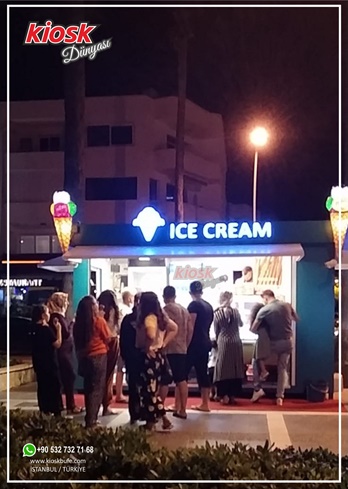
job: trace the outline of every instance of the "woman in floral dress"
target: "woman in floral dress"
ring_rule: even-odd
[[[157,295],[152,292],[144,292],[141,296],[139,307],[136,334],[136,346],[141,352],[141,369],[139,382],[140,406],[140,418],[146,422],[145,428],[149,430],[153,429],[157,421],[161,418],[163,429],[168,430],[173,427],[169,419],[167,418],[162,399],[157,395],[160,380],[165,368],[165,363],[162,351],[175,336],[177,333],[177,325],[165,315],[161,308]]]

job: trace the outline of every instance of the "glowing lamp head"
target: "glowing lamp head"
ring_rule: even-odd
[[[256,127],[251,133],[250,136],[250,140],[252,144],[256,147],[261,147],[266,145],[268,141],[269,137],[269,135],[265,128],[260,127]]]

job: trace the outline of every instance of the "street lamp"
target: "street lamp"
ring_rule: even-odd
[[[257,127],[251,132],[250,137],[250,142],[254,145],[255,149],[254,162],[254,166],[253,189],[253,222],[255,222],[257,218],[256,212],[257,190],[257,180],[258,158],[258,148],[266,145],[269,137],[268,133],[265,129],[261,127]]]

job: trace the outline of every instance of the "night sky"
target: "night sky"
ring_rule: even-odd
[[[338,181],[338,8],[211,8],[197,7],[188,11],[191,33],[188,64],[188,97],[205,108],[222,114],[225,123],[229,170],[227,193],[230,202],[251,204],[253,151],[248,140],[248,131],[256,125],[265,125],[271,132],[270,144],[260,153],[259,168],[259,205],[264,217],[283,220],[326,219],[325,201],[331,189]],[[173,8],[86,8],[79,18],[100,25],[92,35],[94,43],[112,37],[112,48],[99,54],[95,60],[86,62],[86,96],[95,96],[145,93],[152,88],[159,96],[176,95],[176,55],[173,45]],[[11,10],[10,28],[11,100],[63,98],[63,65],[60,53],[62,46],[23,46],[28,21],[67,23],[71,9],[37,8],[17,8]],[[1,99],[6,100],[5,85],[1,86]],[[2,47],[4,51],[4,30],[2,30]]]

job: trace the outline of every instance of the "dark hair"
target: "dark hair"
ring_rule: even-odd
[[[244,274],[249,272],[253,272],[253,271],[252,267],[248,266],[246,266],[245,268],[244,266],[243,272]]]
[[[190,293],[193,294],[202,294],[203,292],[203,286],[201,282],[199,281],[195,281],[190,284]]]
[[[260,303],[256,303],[253,307],[250,314],[250,324],[251,326],[254,322],[258,313],[264,306],[264,304]]]
[[[38,323],[41,319],[42,321],[42,316],[47,312],[49,312],[48,306],[44,304],[39,304],[41,305],[36,305],[33,307],[32,314],[32,319],[33,323]]]
[[[117,300],[116,295],[113,290],[104,290],[100,295],[98,299],[98,304],[104,306],[105,314],[105,320],[108,321],[110,317],[110,313],[113,308],[115,312],[115,324],[118,324],[119,320],[119,308],[117,304]]]
[[[89,343],[92,337],[95,317],[95,313],[92,307],[96,304],[96,299],[92,296],[85,296],[79,303],[77,308],[73,334],[76,348],[77,351],[85,349]]]
[[[176,289],[172,286],[166,286],[163,291],[163,297],[166,299],[170,299],[175,298],[176,294]]]
[[[263,292],[261,295],[262,298],[266,296],[266,297],[275,298],[275,295],[273,291],[269,289],[268,289],[264,291]]]
[[[159,302],[157,295],[153,292],[145,292],[141,294],[140,302],[138,309],[138,314],[137,327],[141,327],[144,323],[146,317],[152,314],[157,317],[158,324],[158,328],[163,332],[166,328],[166,322],[165,317]]]
[[[141,296],[142,295],[140,291],[139,293],[137,293],[134,297],[134,306],[136,307],[138,306],[140,302]]]

